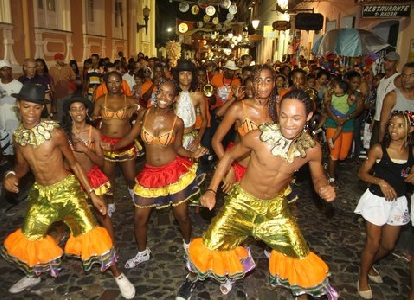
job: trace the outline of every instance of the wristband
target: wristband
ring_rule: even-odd
[[[208,188],[207,187],[206,192],[210,191],[210,192],[214,193],[215,196],[217,193],[216,191],[210,188]]]
[[[94,188],[90,188],[88,191],[88,194],[90,194],[96,191],[95,190]]]
[[[10,175],[12,175],[16,176],[16,173],[12,170],[10,170],[6,172],[4,176],[4,178],[5,178]]]

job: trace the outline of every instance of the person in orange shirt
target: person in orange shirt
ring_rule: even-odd
[[[108,93],[108,89],[106,84],[104,80],[95,90],[92,98],[93,102],[100,97]],[[121,92],[127,96],[130,97],[134,96],[132,91],[129,87],[128,83],[126,80],[122,80],[121,87]],[[112,63],[108,63],[104,68],[104,72],[105,72],[104,76],[107,76],[107,74],[116,71],[116,65]]]
[[[233,89],[241,85],[240,79],[236,76],[236,72],[239,68],[237,67],[235,62],[231,60],[227,60],[224,66],[224,72],[215,74],[212,78],[211,83],[215,89],[216,102],[214,106],[216,108],[222,106],[224,103],[232,98],[234,93]]]
[[[212,137],[216,131],[218,127],[219,123],[218,117],[224,117],[217,115],[217,109],[222,106],[225,102],[230,100],[235,97],[236,88],[241,86],[241,81],[236,75],[236,71],[238,68],[235,62],[231,60],[227,60],[224,66],[224,72],[215,74],[211,80],[212,87],[213,85],[215,89],[215,94],[216,102],[211,107],[212,112],[212,116],[216,116],[212,120],[211,129]],[[230,142],[234,140],[235,130],[231,129],[228,133],[224,139],[223,138],[223,142],[226,146]]]

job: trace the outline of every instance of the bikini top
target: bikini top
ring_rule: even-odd
[[[127,110],[128,110],[127,103],[126,95],[124,95],[124,102],[125,106],[122,108],[116,111],[114,111],[110,110],[107,106],[107,95],[109,94],[105,94],[105,96],[104,105],[102,106],[101,117],[103,119],[127,119],[130,117]]]
[[[240,126],[237,127],[237,130],[239,134],[242,138],[244,136],[249,132],[258,129],[258,124],[257,124],[253,121],[247,117],[244,101],[242,101],[243,112],[245,117]]]
[[[83,142],[87,147],[90,150],[94,150],[95,148],[95,142],[91,140],[92,134],[92,125],[89,125],[89,127],[88,140]],[[73,151],[75,151],[75,148],[73,144],[69,140],[70,148]]]
[[[155,136],[151,133],[145,128],[146,121],[149,110],[147,110],[140,135],[143,141],[148,144],[167,146],[174,143],[175,138],[173,130],[174,128],[175,123],[177,119],[176,115],[171,129],[172,130],[161,133],[157,136]]]
[[[191,127],[195,124],[196,120],[196,114],[195,109],[193,105],[192,100],[190,96],[190,93],[186,91],[181,91],[183,92],[180,92],[179,98],[177,102],[176,111],[175,110],[176,115],[182,119],[184,123],[184,127],[187,128]]]

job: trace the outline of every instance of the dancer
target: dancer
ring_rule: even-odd
[[[71,235],[65,247],[65,254],[81,257],[84,270],[89,271],[93,264],[99,264],[102,272],[109,268],[112,272],[123,297],[130,299],[135,296],[135,288],[118,268],[116,262],[114,247],[106,229],[98,226],[85,200],[86,196],[82,190],[78,180],[91,199],[95,207],[105,216],[107,210],[101,198],[95,194],[94,190],[88,182],[86,173],[71,151],[67,138],[56,122],[41,119],[41,114],[47,101],[44,100],[45,92],[42,86],[26,83],[18,94],[11,95],[19,100],[17,104],[22,122],[14,134],[16,149],[17,162],[13,170],[6,172],[4,186],[6,190],[15,193],[19,193],[19,180],[31,170],[35,178],[35,182],[28,195],[29,208],[22,227],[7,237],[1,252],[2,256],[19,267],[27,275],[9,289],[9,293],[17,293],[40,283],[40,274],[49,272],[52,277],[56,277],[61,269],[63,251],[56,243],[54,239],[46,234],[51,224],[56,221],[62,220],[71,228]],[[67,171],[62,162],[65,157],[74,175]]]
[[[109,180],[101,170],[104,162],[103,153],[101,146],[101,132],[92,125],[88,117],[92,113],[93,105],[91,101],[79,95],[74,95],[63,102],[63,130],[66,132],[71,148],[76,159],[83,167],[86,172],[91,187],[95,190],[95,194],[103,197],[108,193],[110,186]],[[97,214],[98,219],[107,230],[115,246],[115,237],[112,222],[110,216]]]
[[[361,255],[360,270],[357,286],[359,296],[365,299],[373,299],[372,291],[367,278],[376,283],[384,282],[378,271],[374,268],[373,264],[390,253],[394,249],[402,226],[410,222],[410,218],[406,196],[407,188],[406,183],[414,184],[413,153],[413,148],[408,141],[413,130],[413,114],[400,112],[392,112],[387,129],[388,135],[382,144],[375,144],[370,150],[367,158],[360,168],[358,177],[371,185],[361,197],[354,212],[362,215],[366,222],[366,243],[365,248]]]
[[[290,190],[289,185],[292,175],[303,165],[308,162],[315,190],[319,196],[328,201],[333,201],[335,197],[334,188],[329,185],[321,163],[321,146],[303,129],[306,123],[312,116],[312,104],[307,93],[293,89],[282,98],[279,111],[279,124],[264,124],[259,126],[259,130],[251,131],[243,137],[241,142],[225,153],[218,165],[211,182],[200,203],[210,209],[215,207],[217,188],[234,160],[251,152],[250,162],[245,174],[240,183],[234,186],[229,196],[226,196],[224,206],[214,219],[202,238],[195,239],[191,242],[188,253],[188,265],[191,272],[180,288],[176,299],[188,299],[198,279],[203,280],[207,277],[212,277],[224,284],[241,278],[256,266],[248,250],[238,245],[249,236],[262,240],[273,249],[269,260],[270,282],[273,286],[281,285],[290,289],[295,296],[318,296],[326,294],[334,300],[339,296],[328,283],[327,273],[329,268],[320,258],[310,251],[294,219],[290,214],[286,197]],[[229,290],[223,289],[222,292],[226,294]]]
[[[99,98],[95,101],[94,110],[92,116],[93,119],[102,118],[101,132],[103,141],[113,144],[117,142],[122,137],[128,133],[131,128],[130,118],[136,113],[139,107],[136,103],[134,98],[128,97],[121,90],[122,78],[120,73],[113,71],[108,74],[106,83],[108,89],[108,93]],[[128,191],[133,199],[133,194],[135,167],[136,149],[133,143],[132,143],[116,151],[104,151],[104,164],[102,169],[104,173],[109,179],[112,187],[115,187],[115,167],[118,162],[121,166],[124,177],[128,186]],[[108,207],[108,213],[110,217],[115,211],[115,199],[110,197]]]
[[[121,149],[133,141],[135,137],[141,136],[146,150],[146,164],[144,168],[136,177],[136,183],[134,190],[135,213],[134,218],[135,237],[139,252],[132,258],[127,260],[124,268],[132,268],[150,259],[150,250],[147,246],[147,224],[152,208],[164,208],[172,206],[174,216],[178,222],[184,241],[183,247],[187,250],[191,237],[191,221],[188,214],[188,200],[200,191],[198,187],[200,177],[196,173],[198,165],[184,157],[197,158],[208,153],[205,148],[199,148],[194,152],[184,149],[182,145],[182,140],[184,129],[184,122],[173,112],[173,105],[178,94],[178,88],[173,81],[166,81],[163,78],[156,94],[156,104],[140,113],[131,131],[115,144],[102,143],[103,149]]]
[[[225,148],[222,142],[224,138],[235,123],[238,135],[235,142],[239,142],[241,138],[251,131],[257,129],[260,124],[273,122],[269,115],[269,110],[273,108],[269,106],[269,98],[276,97],[275,80],[275,70],[265,64],[255,70],[253,81],[254,83],[254,98],[234,102],[227,110],[223,119],[220,123],[216,132],[212,139],[212,147],[220,160],[225,152]],[[232,168],[228,173],[224,179],[223,189],[225,193],[229,192],[236,181],[240,181],[246,170],[249,160],[249,153],[247,155],[238,159],[232,164]],[[234,142],[226,146],[228,149],[234,146]],[[226,102],[224,106],[228,104]]]

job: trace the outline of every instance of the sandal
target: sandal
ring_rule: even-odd
[[[232,289],[233,281],[229,280],[231,279],[226,279],[228,280],[224,283],[222,285],[221,283],[219,288],[223,295],[227,295]]]
[[[370,275],[368,272],[368,277],[372,282],[380,284],[383,283],[383,280],[381,276],[380,275],[379,271],[372,266],[372,268],[373,272],[377,275]]]

